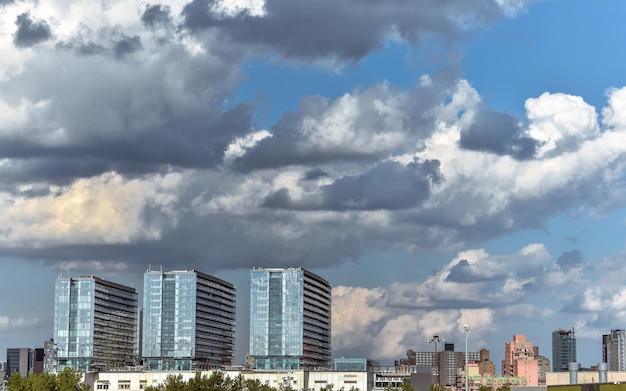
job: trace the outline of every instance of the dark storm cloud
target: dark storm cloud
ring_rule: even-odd
[[[532,158],[534,156],[538,143],[536,140],[522,135],[522,129],[515,118],[507,114],[488,110],[484,110],[477,113],[473,123],[466,129],[461,132],[460,144],[462,148],[472,150],[489,152],[501,155],[509,155],[520,160]]]
[[[169,25],[171,24],[170,7],[166,5],[157,4],[155,5],[147,5],[145,10],[141,17],[141,20],[143,24],[151,28],[155,28]]]
[[[1,7],[11,4],[15,3],[15,0],[0,0],[0,7]]]
[[[486,25],[501,17],[502,12],[495,2],[462,0],[443,2],[435,0],[412,0],[390,1],[356,0],[339,1],[325,0],[305,2],[286,0],[266,0],[264,8],[266,13],[262,16],[255,16],[246,11],[231,17],[214,14],[213,0],[193,0],[183,9],[184,27],[194,33],[209,29],[216,29],[229,40],[277,51],[289,57],[304,58],[330,57],[335,56],[342,59],[358,61],[370,52],[379,48],[385,38],[393,32],[415,45],[424,35],[434,33],[450,38],[461,36]]]
[[[13,41],[15,46],[21,48],[28,48],[52,38],[52,33],[48,24],[44,21],[34,21],[31,17],[29,13],[22,13],[17,18],[15,23],[17,26],[17,31],[15,32]]]
[[[313,200],[295,201],[291,199],[287,191],[283,189],[278,191],[266,199],[264,205],[269,208],[340,210],[377,210],[382,209],[395,210],[406,209],[418,205],[429,197],[431,186],[439,183],[443,180],[439,168],[439,162],[435,160],[428,160],[423,162],[415,161],[406,166],[393,162],[381,163],[368,172],[358,176],[346,176],[337,180],[332,184],[322,188],[322,197],[319,203]]]
[[[223,158],[223,152],[231,141],[232,135],[245,133],[249,130],[252,113],[252,107],[245,105],[239,105],[222,114],[214,113],[214,118],[208,118],[200,113],[195,117],[164,124],[148,133],[136,134],[130,133],[124,138],[113,140],[88,139],[88,143],[65,146],[53,147],[19,139],[5,139],[0,142],[0,156],[22,160],[10,174],[12,180],[16,182],[26,182],[32,180],[47,180],[57,184],[66,183],[81,177],[88,177],[110,171],[133,175],[161,171],[164,167],[171,166],[187,168],[201,168],[214,167],[220,164]],[[0,171],[0,178],[4,174]]]
[[[120,59],[125,59],[129,55],[139,51],[142,49],[142,46],[140,37],[136,35],[132,37],[125,36],[123,35],[118,41],[114,43],[113,47],[113,51],[115,58]]]
[[[557,264],[562,271],[567,272],[574,268],[578,267],[584,264],[583,256],[581,251],[575,249],[563,253],[557,260]]]

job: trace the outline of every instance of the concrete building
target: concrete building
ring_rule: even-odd
[[[142,351],[145,366],[149,371],[184,370],[200,370],[232,365],[234,357],[235,341],[235,321],[236,291],[233,284],[194,270],[187,270],[166,272],[149,270],[144,275]]]
[[[574,328],[569,330],[560,329],[552,332],[552,372],[568,372],[568,364],[572,362],[577,362],[576,349],[576,341]]]
[[[505,353],[502,362],[502,377],[522,377],[526,378],[526,385],[531,386],[538,386],[538,362],[534,357],[533,343],[526,340],[525,335],[514,335],[512,341],[505,342]]]
[[[112,282],[93,276],[84,276],[78,278],[58,277],[55,286],[54,331],[57,371],[62,371],[66,367],[82,371],[99,371],[135,365],[137,360],[136,354],[138,337],[136,332],[137,316],[137,292],[134,288]]]
[[[544,385],[546,381],[546,373],[550,372],[551,369],[550,364],[550,360],[546,357],[539,354],[539,346],[533,346],[533,351],[535,358],[538,362],[538,381],[540,385]]]
[[[56,367],[55,346],[54,341],[51,337],[50,339],[44,342],[43,355],[44,353],[43,364],[43,372],[50,373],[56,373]]]
[[[607,363],[609,371],[626,371],[626,331],[619,329],[612,329],[610,334],[606,334],[602,336],[602,356],[603,362]]]
[[[496,374],[495,369],[495,365],[490,359],[490,353],[488,349],[481,349],[479,353],[480,358],[478,363],[479,375],[483,377],[494,377]]]
[[[251,271],[250,302],[250,354],[254,369],[271,370],[290,370],[324,368],[330,366],[331,354],[331,286],[325,279],[302,268],[277,269],[273,268],[255,268]]]
[[[33,351],[29,348],[7,348],[5,375],[5,379],[9,379],[14,372],[19,372],[20,375],[24,377],[28,376],[32,371],[32,367]]]
[[[454,343],[445,343],[443,351],[435,352],[418,352],[411,350],[407,350],[407,359],[397,360],[395,362],[396,367],[408,366],[429,367],[433,375],[433,385],[436,381],[434,379],[438,378],[440,386],[453,387],[457,382],[459,370],[464,370],[465,362],[465,352],[454,351]],[[475,363],[480,362],[480,352],[468,352],[468,362]]]

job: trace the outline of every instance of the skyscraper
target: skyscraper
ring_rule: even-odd
[[[567,372],[569,363],[577,362],[576,349],[576,342],[574,328],[570,330],[565,330],[561,329],[557,330],[552,333],[552,372]]]
[[[610,334],[602,335],[602,346],[603,362],[607,363],[609,371],[626,371],[626,351],[625,353],[626,345],[626,331],[619,329],[612,329]]]
[[[57,370],[62,371],[66,366],[79,371],[97,370],[107,370],[136,364],[137,336],[137,293],[134,288],[112,282],[93,276],[83,276],[78,278],[58,277],[55,286],[54,334]]]
[[[232,284],[212,276],[193,270],[188,270],[164,272],[148,270],[144,275],[142,355],[148,370],[191,370],[216,368],[227,365],[232,365],[235,346],[235,320],[236,290]]]
[[[324,367],[330,366],[331,350],[331,286],[327,281],[311,272],[301,268],[274,269],[270,268],[256,268],[251,271],[250,306],[250,354],[253,360],[255,369],[266,369],[279,370]]]

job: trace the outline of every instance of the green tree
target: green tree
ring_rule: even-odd
[[[58,382],[57,375],[43,372],[35,375],[31,375],[27,378],[30,380],[31,390],[36,391],[57,391],[58,387]]]
[[[13,372],[10,377],[9,379],[8,386],[8,390],[11,391],[27,391],[29,390],[28,386],[28,382],[26,378],[22,376],[19,372]]]
[[[403,383],[400,388],[401,391],[415,391],[413,386],[408,382],[403,382]]]
[[[506,383],[502,385],[498,388],[498,391],[510,391],[511,389],[511,385],[510,383]]]
[[[62,372],[57,374],[57,391],[88,391],[90,387],[86,384],[81,382],[82,378],[82,373],[75,371],[68,367],[66,367]]]

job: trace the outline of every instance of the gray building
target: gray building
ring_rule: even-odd
[[[7,348],[7,353],[5,371],[5,379],[9,379],[14,372],[19,372],[20,375],[24,377],[28,376],[31,373],[32,369],[33,351],[29,348]]]
[[[269,268],[254,268],[251,272],[250,303],[250,354],[255,369],[270,370],[279,370],[325,368],[330,367],[331,361],[331,286],[325,279],[303,268],[289,268],[285,269]]]
[[[234,357],[235,341],[235,321],[236,291],[233,284],[194,270],[187,270],[166,272],[149,270],[144,275],[142,353],[147,369],[152,371],[179,370],[196,370],[209,369],[232,365]]]
[[[610,334],[606,334],[602,336],[602,348],[603,362],[608,364],[608,371],[626,371],[626,356],[625,358],[626,350],[626,331],[619,329],[612,329]]]
[[[109,281],[93,276],[82,276],[77,278],[59,277],[55,283],[54,344],[57,371],[62,371],[66,367],[82,371],[101,371],[132,366],[137,363],[137,293],[134,288]]]
[[[434,385],[438,381],[441,386],[452,387],[456,385],[458,374],[460,370],[464,370],[465,366],[465,352],[454,351],[454,343],[445,343],[443,351],[418,352],[411,350],[407,350],[407,359],[397,360],[395,362],[396,367],[404,366],[429,367],[432,374],[437,374],[437,376],[432,376],[432,382]],[[468,362],[480,362],[481,358],[481,352],[467,352]]]
[[[552,372],[568,372],[568,364],[571,362],[577,362],[576,347],[576,341],[574,329],[569,330],[560,329],[552,332]]]

